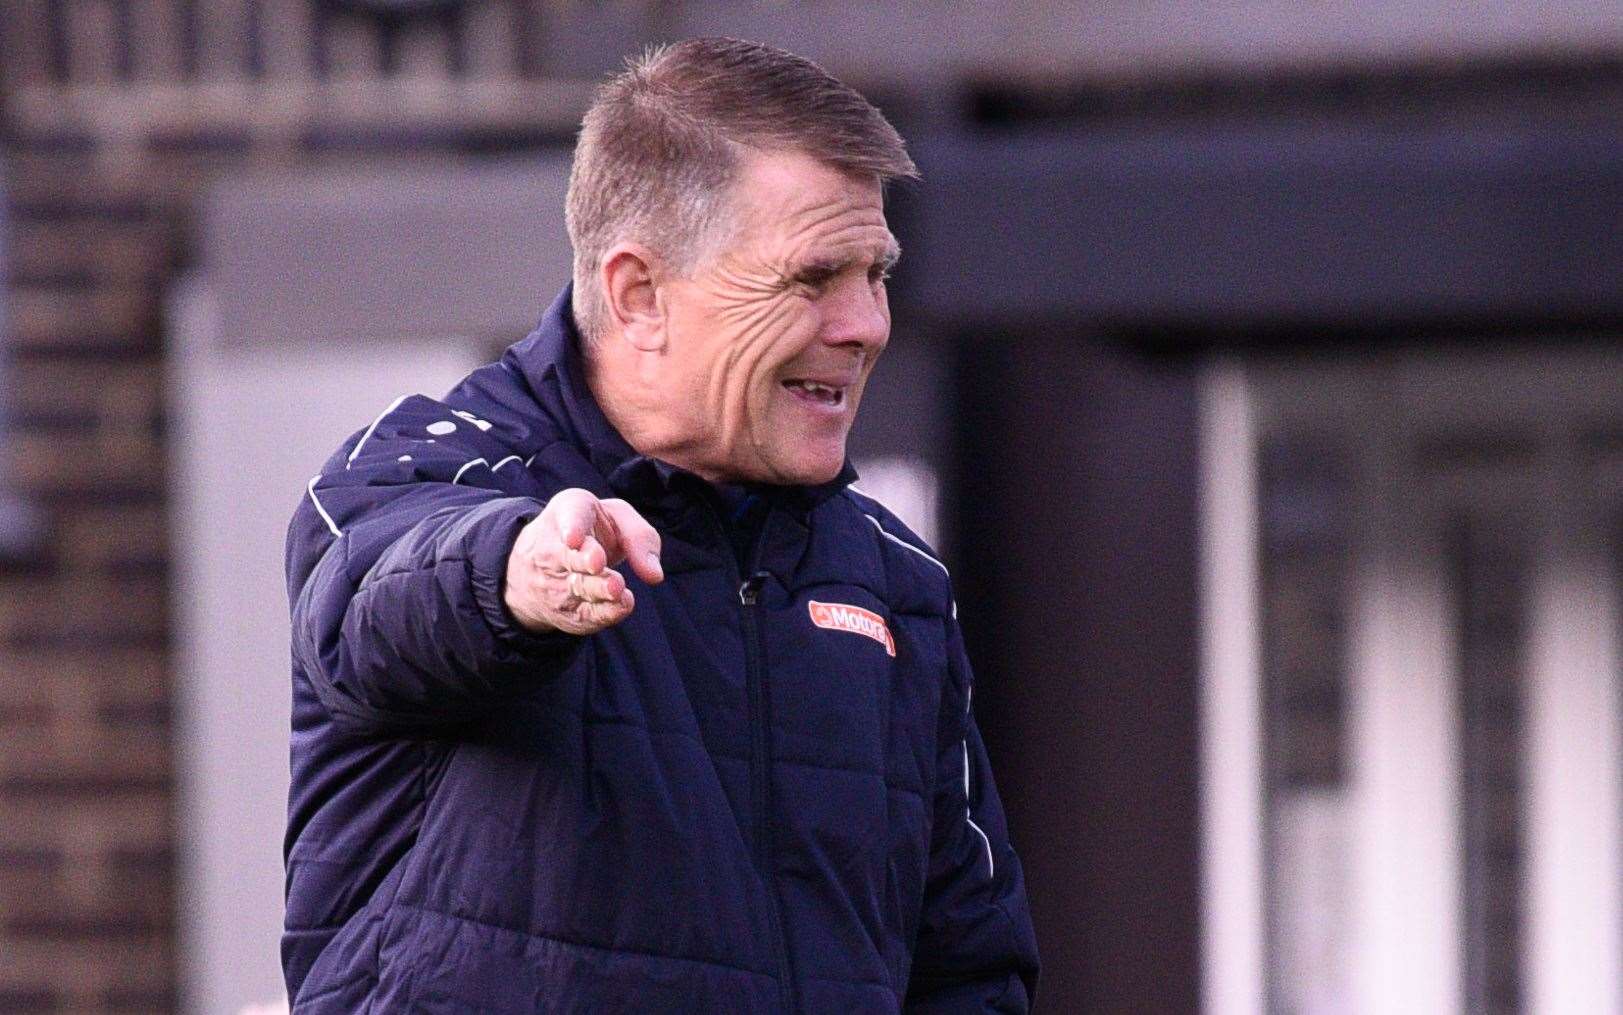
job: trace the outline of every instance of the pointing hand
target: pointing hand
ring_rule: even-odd
[[[556,630],[579,635],[594,633],[624,620],[634,609],[635,599],[622,574],[612,568],[625,562],[645,583],[658,584],[664,577],[660,560],[661,536],[624,499],[601,500],[587,490],[572,487],[553,496],[541,513],[519,532],[507,562],[504,601],[518,623],[535,633]]]

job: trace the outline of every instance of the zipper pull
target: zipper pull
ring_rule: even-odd
[[[763,571],[751,576],[742,583],[739,589],[739,598],[742,605],[753,606],[758,603],[760,591],[769,575]]]

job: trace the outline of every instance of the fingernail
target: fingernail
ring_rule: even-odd
[[[663,569],[659,558],[656,553],[650,551],[645,554],[646,560],[650,567],[657,573],[663,576]]]

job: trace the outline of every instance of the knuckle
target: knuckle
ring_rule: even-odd
[[[570,488],[553,495],[548,501],[543,513],[550,511],[559,514],[577,516],[584,512],[590,511],[596,499],[588,490],[580,488]]]

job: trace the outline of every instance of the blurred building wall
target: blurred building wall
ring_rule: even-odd
[[[1200,1004],[1198,837],[1196,538],[1194,447],[1195,371],[1191,365],[1157,367],[1084,339],[1072,321],[1019,322],[968,343],[959,395],[965,460],[976,464],[960,488],[964,554],[959,575],[960,616],[978,676],[976,706],[1027,876],[1045,964],[1043,989],[1060,1010],[1194,1012]]]

